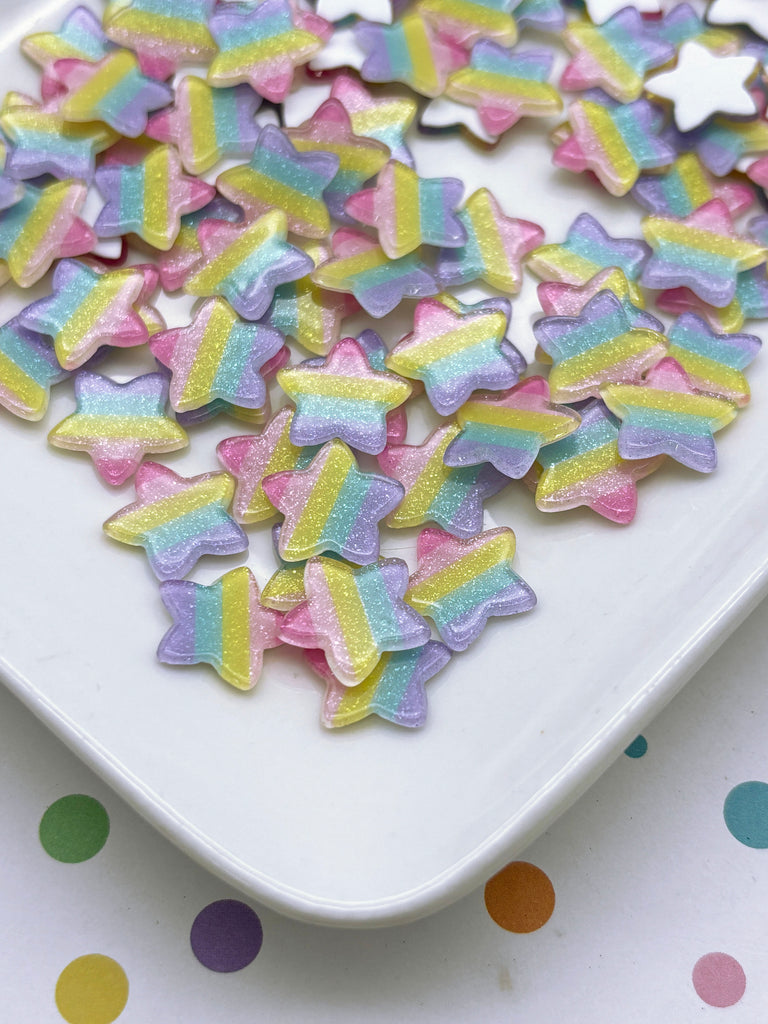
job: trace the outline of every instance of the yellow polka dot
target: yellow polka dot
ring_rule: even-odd
[[[56,987],[55,996],[57,1008],[64,1019],[71,1024],[111,1024],[122,1012],[128,999],[128,980],[122,967],[114,960],[101,954],[90,954],[74,959],[60,974]]]

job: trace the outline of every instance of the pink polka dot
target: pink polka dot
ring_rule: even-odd
[[[746,988],[746,976],[739,962],[730,955],[720,952],[714,952],[702,956],[695,964],[692,974],[693,985],[700,998],[710,1006],[721,1007],[732,1006],[740,1000]]]

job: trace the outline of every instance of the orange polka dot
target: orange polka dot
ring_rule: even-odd
[[[485,905],[490,916],[501,928],[516,933],[529,933],[542,927],[552,915],[555,904],[555,892],[549,877],[539,868],[527,862],[517,861],[507,865],[487,882],[485,889]]]

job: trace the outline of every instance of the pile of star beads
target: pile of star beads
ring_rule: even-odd
[[[759,349],[758,338],[735,333],[746,318],[768,314],[766,217],[750,222],[751,239],[737,235],[731,219],[751,205],[756,191],[743,181],[724,178],[745,154],[768,151],[760,77],[768,25],[754,5],[738,12],[742,32],[711,27],[727,20],[726,0],[713,0],[706,25],[687,3],[660,14],[654,0],[627,8],[613,0],[588,0],[586,14],[567,12],[558,0],[426,0],[362,4],[382,21],[349,20],[362,5],[320,0],[316,13],[282,0],[247,5],[190,0],[181,11],[146,0],[110,4],[102,24],[84,7],[71,12],[58,32],[28,36],[23,49],[44,68],[40,101],[12,92],[4,101],[0,124],[9,143],[0,188],[0,249],[5,275],[26,288],[55,264],[52,295],[26,306],[0,330],[0,402],[28,420],[44,416],[50,386],[75,372],[76,412],[50,431],[52,444],[89,453],[104,479],[117,486],[135,474],[137,500],[104,524],[110,537],[145,548],[174,622],[158,649],[165,663],[207,662],[239,689],[255,685],[266,647],[297,644],[327,686],[322,721],[338,727],[374,713],[404,726],[424,723],[424,682],[477,638],[488,616],[526,611],[536,598],[511,568],[515,536],[506,528],[482,532],[482,502],[514,479],[527,478],[543,511],[586,505],[618,523],[633,519],[636,480],[655,469],[665,454],[703,472],[716,465],[713,436],[750,397],[742,371]],[[643,221],[647,243],[610,237],[588,214],[577,218],[562,245],[545,245],[537,225],[510,218],[485,188],[461,202],[461,182],[418,177],[404,135],[418,108],[414,99],[373,95],[347,70],[334,76],[330,98],[298,129],[256,123],[260,100],[285,101],[299,65],[357,67],[368,82],[399,80],[433,101],[421,113],[425,128],[453,118],[488,144],[524,117],[553,115],[563,106],[549,79],[553,54],[517,46],[518,30],[527,26],[560,34],[571,54],[560,87],[581,92],[554,136],[556,165],[590,174],[614,195],[632,194],[652,214]],[[523,377],[525,361],[506,338],[511,309],[505,297],[465,305],[440,289],[479,280],[506,294],[517,294],[524,256],[538,276],[544,317],[533,328],[550,376]],[[222,412],[264,427],[260,433],[228,438],[217,449],[226,471],[185,478],[142,456],[186,445],[184,428]],[[202,555],[245,551],[245,526],[274,519],[273,534],[278,568],[261,595],[250,570],[238,567],[207,588],[184,579]],[[341,320],[360,307],[380,319],[407,297],[418,297],[412,330],[389,351],[375,331],[342,340]],[[109,347],[146,345],[164,369],[119,384],[89,368]],[[405,445],[404,403],[421,386],[443,422],[422,444]],[[400,559],[379,558],[379,522],[395,527],[421,526],[414,574]],[[111,271],[94,255],[98,240],[127,235],[149,252],[155,262]],[[188,327],[168,330],[150,300],[159,286],[201,297]],[[643,308],[644,288],[663,289],[657,304],[679,316],[669,332]],[[105,199],[93,229],[77,216],[90,185]],[[208,183],[198,179],[224,157],[249,158]],[[271,415],[268,381],[274,377],[292,402]],[[288,336],[316,356],[289,368]],[[206,79],[178,72],[187,59],[209,64]],[[383,473],[362,472],[354,451],[375,456]],[[758,186],[766,184],[765,158],[746,169]],[[667,125],[658,98],[671,101],[675,125]],[[721,89],[691,88],[702,72]]]

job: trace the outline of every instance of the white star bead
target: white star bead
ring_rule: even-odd
[[[358,71],[362,68],[366,55],[357,42],[353,28],[335,29],[331,40],[310,60],[309,67],[314,71],[334,70],[339,68],[350,67]]]
[[[744,55],[720,57],[693,41],[687,41],[680,48],[677,66],[674,70],[653,76],[646,81],[646,89],[651,94],[671,101],[674,106],[674,119],[680,131],[688,131],[700,125],[711,116],[717,113],[739,116],[754,115],[757,111],[757,105],[745,85],[757,68],[757,59]]]
[[[707,21],[714,25],[746,25],[757,34],[768,41],[768,3],[764,0],[714,0],[707,12]]]
[[[620,10],[630,5],[630,0],[586,0],[587,11],[593,23],[601,24],[609,19]],[[631,4],[641,13],[659,13],[661,9],[658,0],[631,0]]]

